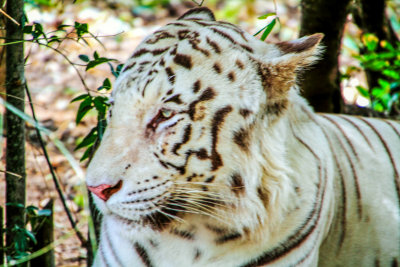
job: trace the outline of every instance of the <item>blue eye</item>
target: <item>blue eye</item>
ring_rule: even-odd
[[[169,109],[164,109],[164,108],[160,110],[159,111],[157,114],[151,121],[147,126],[149,128],[155,130],[161,122],[165,121],[171,118],[175,115],[174,111]]]
[[[169,109],[161,109],[160,114],[160,115],[166,119],[168,119],[172,117],[173,115],[173,111]]]

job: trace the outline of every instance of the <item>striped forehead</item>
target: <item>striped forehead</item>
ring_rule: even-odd
[[[230,23],[198,20],[179,20],[163,27],[149,36],[139,45],[125,65],[115,87],[115,91],[134,91],[134,95],[144,98],[148,97],[154,100],[164,98],[173,89],[174,93],[190,88],[194,92],[206,90],[205,84],[214,83],[214,79],[206,76],[215,71],[227,82],[234,82],[236,77],[234,72],[224,72],[228,66],[237,69],[237,74],[245,68],[251,68],[251,60],[258,57],[255,50],[260,50],[263,55],[275,56],[275,48],[262,42]]]

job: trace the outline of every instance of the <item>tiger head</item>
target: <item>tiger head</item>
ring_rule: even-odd
[[[297,71],[309,65],[317,59],[322,34],[316,34],[293,41],[274,44],[267,44],[229,23],[216,21],[212,12],[204,7],[189,11],[176,21],[165,26],[145,39],[126,63],[114,86],[107,128],[100,145],[87,169],[87,185],[92,192],[98,209],[106,216],[131,222],[130,225],[147,226],[160,230],[171,225],[193,220],[211,220],[224,224],[234,225],[247,231],[271,221],[281,207],[288,206],[292,192],[285,165],[285,149],[282,143],[285,135],[284,118],[291,104],[291,95],[296,95],[295,84]]]

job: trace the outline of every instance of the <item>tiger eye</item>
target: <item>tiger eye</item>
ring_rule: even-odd
[[[169,118],[173,115],[173,111],[169,109],[162,109],[161,111],[161,115],[165,118]]]

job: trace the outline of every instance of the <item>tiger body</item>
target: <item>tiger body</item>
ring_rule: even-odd
[[[400,259],[400,126],[398,122],[338,115],[316,114],[299,95],[296,85],[296,72],[318,60],[320,35],[314,35],[291,42],[265,44],[231,24],[215,21],[209,9],[199,8],[188,12],[177,21],[168,25],[146,38],[127,62],[115,84],[112,96],[114,102],[110,110],[109,123],[101,144],[88,168],[87,183],[103,216],[101,239],[94,266],[355,266],[397,266]]]

